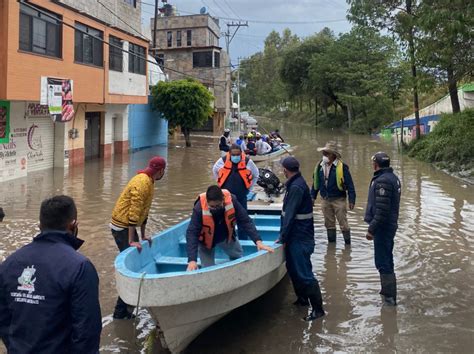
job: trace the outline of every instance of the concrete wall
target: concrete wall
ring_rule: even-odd
[[[134,35],[141,33],[141,1],[137,0],[136,3],[136,8],[123,0],[100,0],[100,2],[93,0],[57,0],[59,2],[84,12],[113,26],[121,29]]]
[[[452,106],[450,96],[446,94],[446,96],[434,103],[424,108],[419,110],[420,117],[428,116],[433,115],[438,115],[444,113],[452,113]],[[470,108],[474,108],[474,92],[465,92],[461,89],[459,89],[458,94],[461,111]],[[404,119],[411,119],[415,118],[414,113]]]
[[[137,96],[147,96],[147,76],[133,73],[129,73],[129,54],[123,51],[123,71],[121,72],[110,70],[109,73],[109,93],[114,94],[128,95]],[[129,42],[125,41],[123,44],[123,48],[128,51],[129,47]]]
[[[168,142],[168,122],[160,117],[159,113],[151,110],[151,105],[150,103],[146,105],[129,105],[129,119],[128,123],[129,129],[129,146],[131,150],[158,145],[166,145]]]

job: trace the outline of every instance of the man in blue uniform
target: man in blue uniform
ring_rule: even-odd
[[[322,297],[319,284],[313,273],[311,261],[310,257],[314,251],[315,244],[314,239],[313,212],[312,201],[309,189],[299,170],[300,165],[296,158],[289,156],[282,161],[285,177],[287,178],[286,189],[283,205],[280,236],[278,242],[285,246],[286,266],[294,288],[297,298],[295,304],[306,306],[311,303],[312,309],[311,313],[303,319],[311,321],[325,315],[323,308]]]
[[[397,294],[396,277],[394,271],[393,253],[394,239],[398,225],[398,221],[401,189],[401,185],[399,180],[390,166],[390,158],[385,152],[378,152],[372,158],[374,173],[369,189],[367,208],[364,219],[369,225],[366,238],[374,241],[374,247],[375,265],[380,274],[381,286],[380,292],[386,305],[395,306]]]
[[[40,210],[40,234],[34,238],[33,242],[16,251],[0,265],[0,336],[10,354],[25,354],[74,353],[93,354],[98,353],[102,324],[98,293],[99,279],[93,264],[85,257],[76,251],[84,242],[77,238],[78,228],[76,207],[72,198],[65,196],[56,196],[42,202]]]

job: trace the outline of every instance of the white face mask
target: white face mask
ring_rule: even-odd
[[[323,156],[322,160],[324,164],[328,164],[330,161],[328,157],[327,156]]]

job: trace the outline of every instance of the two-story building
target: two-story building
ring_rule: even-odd
[[[207,87],[215,97],[213,118],[207,126],[216,133],[221,133],[224,126],[225,117],[230,114],[230,97],[231,79],[230,62],[227,53],[219,46],[220,30],[219,21],[208,14],[177,16],[172,6],[166,3],[163,16],[157,18],[156,33],[156,48],[152,48],[154,55],[163,68],[170,80],[179,80],[190,76],[196,78]],[[151,21],[152,37],[154,26],[154,20],[152,17]]]
[[[0,139],[0,181],[26,176],[28,172],[53,167],[65,167],[81,164],[92,158],[108,158],[113,154],[128,153],[128,104],[146,104],[148,99],[147,64],[147,54],[148,40],[140,34],[141,13],[139,0],[102,0],[98,1],[78,0],[32,0],[27,1],[0,1],[0,101],[3,105],[4,137]],[[47,78],[66,79],[71,81],[74,119],[66,123],[53,122],[48,107],[42,102],[46,89]]]

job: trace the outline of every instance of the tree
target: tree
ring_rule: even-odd
[[[310,67],[310,78],[313,85],[319,87],[323,93],[335,103],[341,107],[348,121],[350,127],[353,119],[357,122],[358,131],[369,132],[391,117],[389,113],[391,108],[390,102],[385,93],[388,89],[390,77],[390,73],[393,69],[394,59],[396,55],[396,47],[390,38],[382,36],[376,31],[362,27],[354,27],[350,33],[343,34],[324,51],[312,56]]]
[[[176,81],[166,82],[162,81],[152,88],[152,108],[162,113],[172,127],[180,127],[185,139],[187,148],[191,146],[190,135],[191,129],[202,126],[211,117],[213,112],[212,103],[214,98],[207,88],[199,82],[193,79],[185,79]]]
[[[411,68],[412,80],[413,102],[415,114],[416,128],[416,139],[420,137],[419,109],[418,88],[418,79],[416,55],[416,45],[415,40],[418,34],[417,20],[419,19],[419,0],[347,0],[350,6],[349,15],[350,20],[362,26],[374,28],[380,30],[387,30],[398,36],[401,42],[407,46],[408,50],[408,55]]]
[[[474,50],[473,36],[474,20],[474,3],[470,0],[424,0],[421,4],[419,14],[419,26],[421,30],[419,53],[423,64],[435,71],[435,75],[447,80],[453,113],[460,113],[460,108],[457,85],[458,81],[467,76],[472,78],[474,62],[473,54]]]

